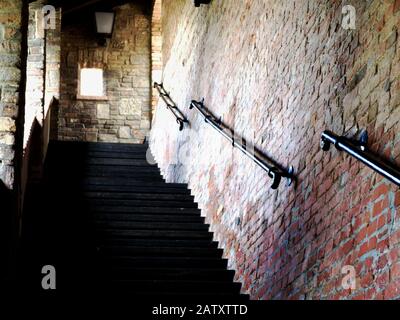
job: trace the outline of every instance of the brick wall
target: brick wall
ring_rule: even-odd
[[[93,32],[93,24],[67,26],[62,30],[61,67],[62,78],[59,117],[59,139],[72,140],[139,143],[143,141],[150,127],[150,17],[137,5],[130,4],[116,8],[116,20],[113,36],[105,48],[97,45],[97,39]],[[78,64],[103,67],[108,101],[77,100],[78,72]]]
[[[236,279],[244,284],[244,291],[250,293],[253,299],[400,299],[400,193],[396,187],[355,160],[335,150],[325,153],[319,149],[320,133],[326,129],[353,137],[362,128],[369,129],[371,150],[400,166],[400,42],[399,37],[400,1],[305,1],[212,1],[210,5],[195,9],[192,1],[163,0],[162,15],[163,45],[163,81],[170,94],[190,120],[192,126],[181,133],[160,101],[153,123],[151,149],[168,181],[188,182],[229,261],[230,267],[237,270]],[[294,165],[298,181],[296,188],[281,186],[278,191],[271,191],[268,176],[221,138],[193,111],[188,110],[189,100],[203,98],[207,107],[247,140],[254,136],[256,146],[283,166]],[[353,5],[356,10],[356,30],[342,28],[342,9],[344,5]],[[342,285],[344,266],[354,266],[357,285],[355,290],[345,290]]]

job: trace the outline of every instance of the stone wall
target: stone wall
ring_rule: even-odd
[[[0,287],[6,291],[15,283],[16,257],[19,227],[20,197],[20,167],[22,155],[23,115],[25,84],[26,37],[28,16],[27,11],[27,2],[20,0],[0,0],[0,120],[0,201],[1,205],[0,216],[0,253],[2,260],[0,267]]]
[[[152,70],[152,85],[155,82],[160,83],[162,79],[162,69],[163,65],[162,62],[162,27],[161,23],[162,9],[162,0],[155,0],[153,8],[151,26],[151,48]],[[153,114],[157,105],[159,96],[157,89],[153,87],[152,98],[152,114]]]
[[[52,102],[53,98],[60,100],[60,83],[61,49],[61,9],[57,9],[56,16],[55,29],[50,29],[46,30],[45,70],[45,83],[44,106],[44,119],[50,117],[57,118],[58,110],[50,110],[54,115],[49,114],[49,108]],[[52,136],[56,128],[51,128],[52,132]]]
[[[16,0],[0,0],[0,66],[1,70],[0,77],[0,180],[8,189],[14,189],[15,178],[15,151],[17,139],[17,131],[18,125],[17,120],[19,113],[19,107],[21,87],[21,68],[23,64],[21,60],[23,35],[22,28],[22,1]]]
[[[104,48],[98,45],[96,36],[93,32],[93,24],[67,26],[62,30],[61,67],[62,78],[59,117],[59,139],[64,140],[141,143],[150,129],[150,98],[151,94],[150,79],[150,17],[137,5],[129,4],[116,8],[116,20],[112,38]],[[84,100],[77,100],[78,70],[78,64],[89,66],[101,66],[104,70],[105,84],[108,98],[106,101]]]
[[[25,103],[24,122],[24,133],[23,146],[24,150],[22,168],[22,194],[24,194],[25,188],[29,178],[35,179],[40,177],[41,174],[48,141],[48,133],[44,131],[46,117],[50,116],[49,111],[49,107],[53,98],[59,98],[60,92],[60,45],[61,11],[59,10],[54,12],[54,28],[45,29],[42,27],[43,15],[43,10],[45,1],[39,0],[29,4],[28,41],[28,54],[27,59]]]
[[[43,1],[37,1],[29,4],[29,15],[28,38],[27,78],[27,86],[26,86],[24,136],[24,148],[26,148],[32,129],[35,119],[42,125],[43,119],[44,89],[45,77],[44,73],[45,67],[45,37],[44,32],[40,32],[38,28],[43,5]]]
[[[370,135],[369,145],[372,151],[400,166],[400,44],[398,27],[400,23],[400,2],[396,0],[346,1],[301,0],[297,1],[212,1],[210,5],[195,8],[191,0],[163,0],[162,15],[163,47],[163,78],[165,86],[192,124],[182,134],[160,101],[157,108],[151,136],[151,148],[167,181],[188,182],[229,261],[229,266],[237,271],[236,278],[253,299],[373,299],[400,299],[400,193],[395,186],[352,158],[335,150],[325,153],[320,150],[320,135],[326,129],[353,137],[362,129],[367,129]],[[271,190],[267,175],[208,127],[195,111],[187,110],[190,100],[203,98],[206,106],[245,139],[255,138],[256,146],[282,166],[294,165],[298,181],[296,187],[281,186],[277,191]],[[344,5],[353,5],[356,11],[356,30],[342,28]],[[356,290],[346,290],[342,285],[346,265],[355,270]]]

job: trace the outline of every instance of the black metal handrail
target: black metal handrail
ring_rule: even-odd
[[[268,159],[257,150],[254,149],[250,151],[247,147],[248,145],[245,139],[240,139],[235,139],[235,135],[233,130],[229,130],[226,126],[223,125],[221,121],[217,119],[205,110],[204,103],[193,100],[191,103],[190,108],[191,109],[195,108],[203,117],[205,121],[225,138],[232,143],[232,146],[238,149],[251,159],[264,170],[268,173],[268,176],[274,180],[270,188],[277,189],[283,177],[287,179],[287,185],[290,186],[294,180],[294,175],[293,177],[294,170],[292,166],[286,171],[279,167],[270,160]],[[231,131],[228,134],[227,130]],[[239,141],[237,140],[241,140],[241,144]]]
[[[394,183],[398,186],[400,186],[400,171],[396,168],[390,164],[383,161],[369,151],[366,146],[368,142],[368,136],[366,130],[359,141],[355,141],[343,136],[339,136],[329,131],[323,131],[321,139],[321,147],[324,151],[328,151],[332,143],[338,150],[346,152]]]
[[[168,109],[172,112],[176,119],[176,121],[179,125],[179,129],[181,132],[184,128],[185,123],[189,123],[185,116],[183,114],[176,105],[175,103],[170,96],[170,95],[165,89],[163,86],[163,83],[160,84],[156,82],[154,84],[154,89],[155,87],[158,91],[161,98],[162,98],[166,105]]]

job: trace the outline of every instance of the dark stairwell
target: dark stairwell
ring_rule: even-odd
[[[196,301],[200,298],[227,298],[231,301],[248,299],[240,293],[241,285],[233,282],[234,271],[227,270],[227,263],[208,229],[186,185],[165,183],[157,167],[146,163],[146,145],[72,142],[52,142],[49,148],[43,181],[30,186],[25,204],[22,255],[20,263],[24,292],[51,295],[87,294],[116,295],[122,294],[126,297],[137,297],[153,301],[157,299],[190,300]],[[44,265],[53,265],[56,270],[56,290],[43,290],[41,284],[44,275],[40,271]]]

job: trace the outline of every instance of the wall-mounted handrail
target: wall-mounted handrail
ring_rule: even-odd
[[[251,159],[264,170],[268,173],[268,176],[274,180],[270,188],[277,189],[283,177],[287,179],[287,185],[290,186],[294,180],[293,172],[294,173],[293,167],[291,167],[286,171],[282,169],[262,155],[259,151],[254,149],[250,150],[247,148],[248,144],[244,139],[236,139],[233,131],[227,132],[227,127],[222,124],[220,120],[215,119],[215,117],[210,114],[205,110],[204,103],[193,100],[190,105],[190,109],[194,108],[201,114],[205,121],[207,123],[218,132],[225,138],[232,143],[232,146],[238,149]]]
[[[184,128],[185,123],[189,122],[176,105],[175,103],[170,96],[170,95],[165,89],[162,82],[160,85],[159,83],[155,82],[154,85],[154,89],[155,87],[158,91],[161,98],[162,98],[166,105],[168,109],[172,112],[176,119],[176,121],[179,125],[179,129],[181,132]]]
[[[323,131],[321,139],[321,147],[324,151],[328,151],[332,143],[338,150],[346,152],[352,156],[394,183],[398,186],[400,186],[400,171],[396,168],[388,163],[385,162],[369,151],[366,147],[368,140],[368,136],[366,132],[363,135],[360,141],[354,141],[348,138],[343,136],[339,136],[329,131]]]

